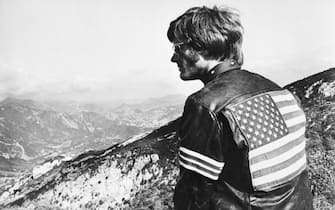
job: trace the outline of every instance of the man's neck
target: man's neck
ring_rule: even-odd
[[[230,70],[237,69],[241,68],[241,65],[237,63],[234,59],[226,59],[223,61],[212,61],[214,62],[209,61],[208,65],[209,65],[208,71],[205,77],[200,80],[205,84],[209,82],[211,80],[217,75]]]

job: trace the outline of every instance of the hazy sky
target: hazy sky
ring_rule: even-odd
[[[163,96],[169,94],[190,94],[203,86],[198,81],[184,82],[179,79],[179,73],[175,64],[171,63],[172,48],[166,36],[169,23],[187,9],[193,6],[226,4],[239,10],[245,30],[243,48],[245,56],[244,68],[264,75],[282,85],[335,66],[335,0],[272,0],[235,0],[219,1],[191,0],[64,0],[0,0],[0,99],[10,96],[33,98],[111,101],[135,98]]]

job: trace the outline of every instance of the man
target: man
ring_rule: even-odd
[[[177,63],[180,73],[180,79],[185,80],[200,80],[205,84],[202,89],[188,97],[186,101],[179,131],[180,143],[179,151],[180,177],[175,189],[174,199],[175,209],[181,210],[212,209],[312,209],[312,199],[306,169],[305,138],[305,116],[296,99],[289,91],[283,89],[273,82],[257,74],[242,70],[243,57],[241,49],[243,29],[240,22],[238,14],[230,8],[219,8],[195,7],[190,9],[170,23],[167,35],[174,46],[174,53],[170,61]]]

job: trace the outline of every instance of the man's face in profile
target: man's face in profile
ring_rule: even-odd
[[[176,63],[179,69],[180,73],[180,78],[183,80],[191,80],[200,79],[203,71],[199,66],[198,63],[198,56],[199,56],[195,51],[185,44],[183,43],[179,43],[181,44],[174,44],[174,53],[170,61]]]

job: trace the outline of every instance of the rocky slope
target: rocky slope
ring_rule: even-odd
[[[157,209],[172,208],[171,197],[173,188],[178,171],[176,163],[177,141],[175,134],[178,119],[156,130],[143,138],[139,137],[132,138],[122,143],[101,151],[92,151],[85,153],[70,161],[64,162],[42,176],[35,178],[30,174],[26,174],[14,183],[11,183],[7,178],[6,183],[2,186],[5,190],[0,197],[0,202],[4,207],[17,209],[21,208],[35,209],[35,207],[53,207],[53,209],[146,209],[152,208]]]
[[[172,192],[178,172],[176,157],[178,141],[175,131],[178,125],[178,119],[162,127],[143,137],[138,136],[104,150],[87,152],[71,160],[56,165],[53,169],[36,178],[27,173],[15,181],[5,180],[0,181],[3,190],[0,199],[0,207],[7,209],[112,209],[172,209]],[[290,90],[299,96],[308,118],[307,135],[310,139],[307,146],[308,154],[308,169],[312,184],[312,190],[314,194],[314,206],[318,209],[335,209],[335,181],[334,138],[335,130],[333,124],[335,109],[333,99],[335,75],[335,69],[330,69],[286,86]]]
[[[314,204],[316,209],[335,209],[335,123],[335,68],[332,68],[285,86],[298,96],[301,101],[308,120],[306,135],[309,139],[307,146],[308,158],[309,174],[312,185],[312,189],[314,196]]]

